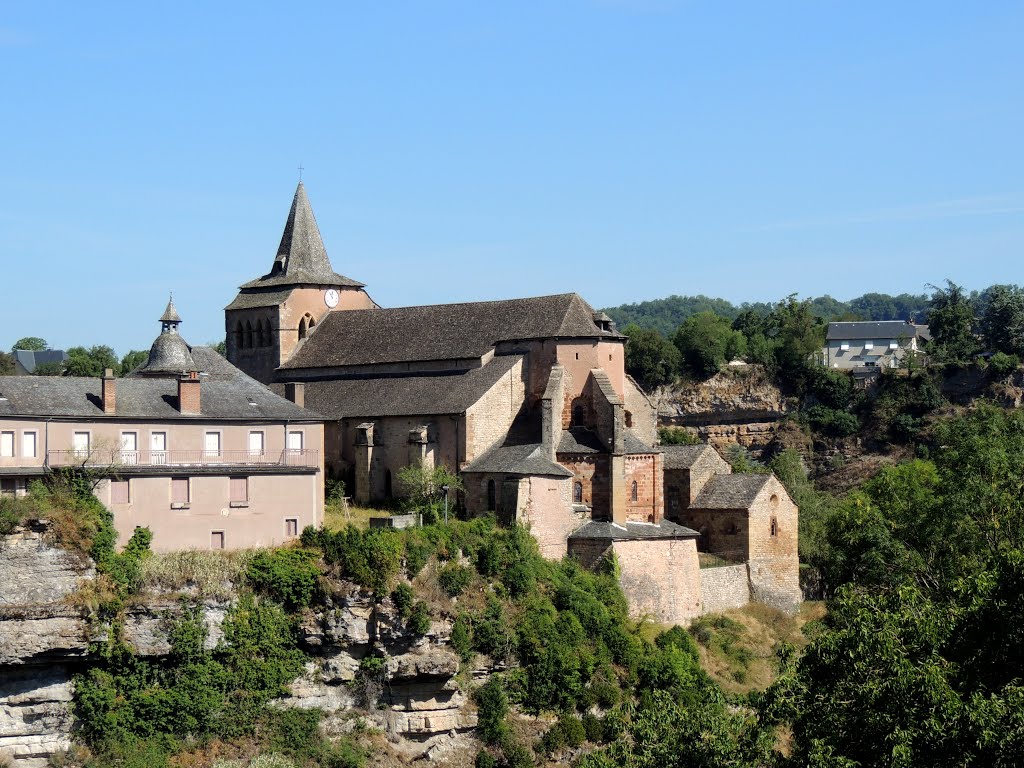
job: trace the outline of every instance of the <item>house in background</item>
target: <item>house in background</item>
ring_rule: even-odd
[[[62,365],[69,357],[64,350],[16,350],[12,351],[15,361],[15,370],[14,375],[20,376],[35,375],[40,368],[44,366],[51,368]]]
[[[833,322],[828,324],[825,346],[823,350],[823,360],[826,367],[837,369],[876,368],[896,368],[909,353],[921,352],[922,343],[930,339],[927,325],[916,325],[908,321],[872,321],[868,322]]]
[[[98,470],[102,477],[94,492],[112,512],[122,546],[138,525],[151,528],[154,550],[242,548],[280,544],[299,535],[305,526],[321,524],[323,501],[323,420],[279,396],[228,363],[211,348],[188,345],[178,332],[181,319],[169,303],[146,363],[125,378],[115,379],[109,372],[102,378],[17,376],[0,378],[0,493],[24,495],[28,482],[61,467]]]

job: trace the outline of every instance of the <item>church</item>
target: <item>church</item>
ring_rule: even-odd
[[[398,494],[397,474],[409,464],[444,465],[462,475],[468,514],[495,513],[500,520],[528,525],[544,555],[555,559],[571,553],[585,560],[614,549],[624,570],[634,570],[638,584],[652,582],[652,562],[671,571],[650,601],[653,612],[665,620],[684,621],[700,613],[700,575],[696,574],[698,531],[665,518],[663,451],[657,446],[656,409],[625,371],[625,341],[611,320],[574,293],[505,300],[382,309],[358,281],[335,272],[325,248],[305,189],[299,182],[270,272],[244,283],[225,311],[227,358],[234,365],[299,405],[325,417],[324,456],[328,474],[342,478],[358,503],[380,502]]]

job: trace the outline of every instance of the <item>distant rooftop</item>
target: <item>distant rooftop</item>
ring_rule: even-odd
[[[828,324],[827,336],[828,340],[890,339],[911,338],[915,337],[928,338],[928,326],[917,325],[904,321],[866,321],[864,322],[832,322]]]

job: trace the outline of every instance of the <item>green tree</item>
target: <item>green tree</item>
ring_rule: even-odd
[[[637,379],[647,390],[673,382],[678,374],[681,356],[677,347],[656,330],[645,330],[634,324],[630,324],[623,330],[628,339],[625,352],[626,368],[630,375]]]
[[[978,350],[978,344],[973,331],[976,320],[972,299],[964,293],[960,286],[947,279],[945,288],[931,286],[933,290],[928,313],[928,323],[932,340],[929,346],[929,353],[942,358],[959,361],[967,359]]]
[[[743,334],[733,329],[730,321],[711,312],[701,312],[687,319],[679,328],[674,337],[673,341],[682,358],[682,370],[700,379],[707,378],[717,373],[721,365],[734,357],[738,357],[746,354],[746,339]]]
[[[406,503],[410,508],[430,513],[424,517],[434,517],[441,512],[445,503],[446,491],[449,505],[453,505],[458,493],[464,490],[461,479],[442,464],[429,468],[421,464],[407,466],[398,472],[397,479],[399,488],[406,498]],[[433,522],[429,518],[423,522]]]
[[[812,370],[817,366],[817,356],[824,345],[826,325],[812,313],[810,301],[797,301],[794,294],[776,305],[768,319],[769,335],[775,339],[775,360],[784,382],[798,392],[804,392]]]
[[[115,376],[120,374],[121,365],[113,349],[104,345],[96,345],[87,349],[81,346],[73,347],[67,350],[68,359],[65,361],[64,374],[68,376],[91,377],[101,377],[106,369],[111,369]]]
[[[148,351],[138,350],[131,350],[122,357],[120,364],[120,369],[121,375],[126,375],[147,362],[148,358]]]
[[[4,376],[13,375],[15,370],[15,360],[12,354],[4,352],[0,352],[0,376]]]
[[[11,349],[12,353],[16,350],[25,350],[40,351],[48,349],[49,346],[45,339],[38,337],[24,337],[15,342]]]
[[[988,299],[981,320],[981,332],[988,350],[1002,352],[1009,355],[1024,355],[1024,291],[1016,285],[993,285],[988,292]]]

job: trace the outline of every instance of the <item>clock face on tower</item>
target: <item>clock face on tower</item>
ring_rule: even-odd
[[[333,289],[328,289],[324,296],[324,300],[327,307],[332,309],[338,305],[339,301],[339,294],[337,290]]]

